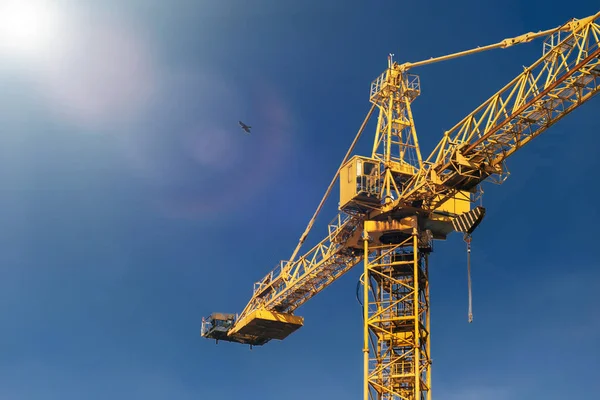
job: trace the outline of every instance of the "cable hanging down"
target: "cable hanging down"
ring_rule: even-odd
[[[469,303],[468,308],[468,320],[470,324],[473,321],[472,304],[472,294],[471,271],[470,259],[471,253],[471,236],[467,234],[463,237],[467,245],[467,259],[468,281],[468,299]]]
[[[471,252],[471,236],[474,231],[482,221],[485,215],[485,208],[481,206],[476,206],[475,208],[456,217],[452,221],[452,226],[456,231],[464,233],[463,239],[467,245],[468,290],[469,302],[469,307],[468,318],[470,324],[473,321],[472,306],[472,293],[470,260]]]

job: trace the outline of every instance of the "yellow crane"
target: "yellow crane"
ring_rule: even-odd
[[[429,258],[434,240],[443,240],[454,231],[463,233],[469,247],[472,232],[482,220],[486,210],[478,204],[482,183],[488,181],[500,184],[508,177],[507,158],[600,91],[600,30],[599,13],[582,19],[574,19],[554,29],[526,34],[491,45],[419,62],[398,64],[389,55],[387,69],[371,83],[370,95],[371,107],[343,161],[289,260],[281,261],[276,268],[255,284],[251,299],[239,315],[214,313],[202,321],[201,335],[206,338],[260,346],[274,339],[282,340],[303,325],[303,318],[294,314],[296,309],[362,261],[364,269],[361,279],[363,292],[364,360],[364,399],[431,399],[431,374],[429,280]],[[497,48],[505,48],[545,36],[541,57],[510,82],[444,134],[442,139],[427,159],[421,157],[411,106],[420,91],[419,76],[407,73],[412,68]],[[298,253],[335,183],[339,183],[339,213],[329,225],[327,237],[297,259]],[[371,156],[350,155],[376,107],[379,112]]]

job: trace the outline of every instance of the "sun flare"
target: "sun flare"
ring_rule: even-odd
[[[36,0],[5,0],[0,3],[0,51],[12,55],[28,56],[41,54],[52,47],[58,39],[57,35],[60,27],[60,16],[58,10],[53,7],[50,1]]]

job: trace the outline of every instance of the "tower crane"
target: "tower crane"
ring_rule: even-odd
[[[251,299],[240,314],[213,313],[202,321],[201,336],[205,338],[253,345],[263,345],[273,339],[283,340],[303,325],[303,318],[294,314],[296,309],[327,287],[353,267],[362,262],[364,383],[363,399],[431,399],[431,375],[429,277],[429,258],[435,240],[444,240],[453,232],[461,232],[469,247],[472,234],[485,215],[485,208],[479,205],[482,182],[503,183],[509,174],[506,161],[510,156],[595,95],[600,89],[600,12],[582,19],[573,19],[554,29],[521,35],[490,45],[418,62],[398,64],[389,55],[387,69],[371,83],[370,96],[371,107],[345,157],[289,260],[282,261],[255,285]],[[411,109],[412,103],[420,94],[420,77],[408,72],[413,68],[489,50],[528,42],[545,37],[541,57],[510,82],[446,132],[428,158],[422,159]],[[339,183],[339,213],[328,226],[328,234],[324,239],[299,257],[298,253],[335,183]],[[350,155],[375,109],[379,111],[371,156]]]

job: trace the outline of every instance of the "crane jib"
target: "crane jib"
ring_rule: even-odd
[[[328,235],[302,256],[295,258],[333,186],[334,178],[289,261],[284,261],[256,285],[252,297],[240,315],[214,313],[202,323],[201,337],[253,345],[262,345],[273,339],[283,340],[303,325],[303,318],[293,314],[297,308],[326,288],[361,261],[365,267],[358,284],[363,284],[364,398],[431,398],[431,376],[429,258],[434,240],[443,240],[452,232],[462,232],[467,243],[467,261],[469,296],[469,322],[472,322],[470,265],[471,235],[485,217],[485,208],[475,205],[480,184],[487,180],[501,184],[508,175],[504,160],[600,91],[600,26],[595,22],[600,13],[583,19],[573,19],[559,28],[533,34],[527,34],[492,45],[435,58],[428,61],[398,65],[389,61],[387,70],[371,83],[370,101],[379,108],[379,115],[372,156],[354,155],[336,174],[340,188],[337,222],[330,222]],[[549,34],[540,58],[447,132],[426,161],[422,161],[410,104],[420,93],[419,77],[405,72],[410,68],[495,48],[503,48],[528,41]],[[352,150],[366,123],[366,118],[352,145]],[[372,166],[372,174],[366,172],[366,165]],[[410,152],[418,162],[405,155]]]
[[[519,109],[510,116],[506,118],[503,122],[492,129],[468,147],[463,153],[465,156],[469,154],[483,142],[493,135],[516,116],[522,113],[534,103],[538,101],[545,96],[560,84],[577,72],[584,66],[600,55],[600,48],[598,48],[568,72],[554,82],[536,96],[529,102],[520,107]]]

